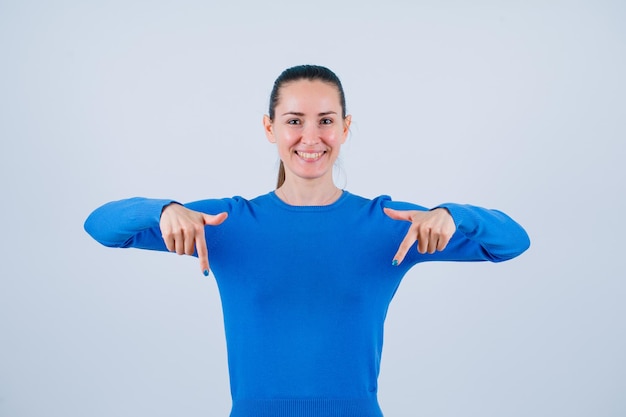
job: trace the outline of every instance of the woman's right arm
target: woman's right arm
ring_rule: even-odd
[[[137,197],[106,203],[92,212],[85,221],[84,227],[87,233],[93,237],[96,241],[107,247],[124,248],[132,247],[144,249],[165,251],[167,248],[161,236],[159,224],[163,209],[174,202],[173,200],[151,199]]]
[[[223,212],[216,215],[212,215],[189,209],[172,200],[150,199],[138,197],[107,203],[91,213],[85,222],[84,228],[93,238],[104,246],[123,248],[132,247],[144,249],[176,252],[177,254],[197,255],[200,261],[202,272],[207,276],[209,271],[208,256],[204,227],[208,225],[218,226],[226,219],[227,213]]]

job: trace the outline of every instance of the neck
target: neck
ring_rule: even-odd
[[[335,202],[341,195],[341,190],[331,182],[316,184],[312,182],[307,182],[296,184],[290,181],[286,181],[283,185],[276,190],[277,196],[287,204],[295,206],[320,206],[329,205]]]

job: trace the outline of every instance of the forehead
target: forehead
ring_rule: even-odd
[[[318,80],[311,80],[301,79],[303,80],[292,81],[285,84],[280,88],[277,107],[292,107],[297,106],[298,108],[307,107],[325,107],[324,111],[341,109],[339,93],[337,87],[332,84]]]

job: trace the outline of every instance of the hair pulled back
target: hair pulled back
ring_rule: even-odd
[[[269,110],[268,114],[271,121],[273,121],[275,116],[275,109],[280,97],[280,91],[282,87],[289,83],[301,80],[320,81],[330,84],[336,87],[339,94],[340,103],[342,110],[342,118],[346,118],[346,111],[345,94],[340,80],[336,74],[326,67],[315,65],[299,65],[287,69],[282,72],[275,81],[270,95]],[[281,186],[285,180],[285,171],[283,161],[280,162],[277,184],[277,188]]]

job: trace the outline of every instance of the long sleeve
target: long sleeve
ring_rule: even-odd
[[[514,258],[528,249],[530,245],[530,240],[525,230],[510,217],[501,211],[469,205],[452,203],[444,203],[435,208],[446,208],[454,220],[456,230],[447,246],[443,251],[432,254],[419,254],[415,246],[407,255],[407,262],[411,264],[428,261],[483,261],[500,262]],[[429,210],[424,207],[409,203],[385,200],[383,206],[401,210]],[[406,221],[406,225],[398,239],[398,245],[410,225]]]
[[[447,209],[453,217],[457,230],[456,235],[462,235],[471,241],[478,243],[487,259],[493,262],[499,262],[511,259],[519,255],[528,249],[530,245],[530,238],[524,229],[510,217],[501,211],[473,206],[448,203],[440,206]]]
[[[133,247],[156,250],[167,250],[161,236],[159,226],[160,216],[164,207],[174,200],[151,199],[136,197],[128,199],[110,202],[98,208],[89,215],[85,222],[84,227],[88,234],[92,236],[95,240],[105,246],[122,248]]]

